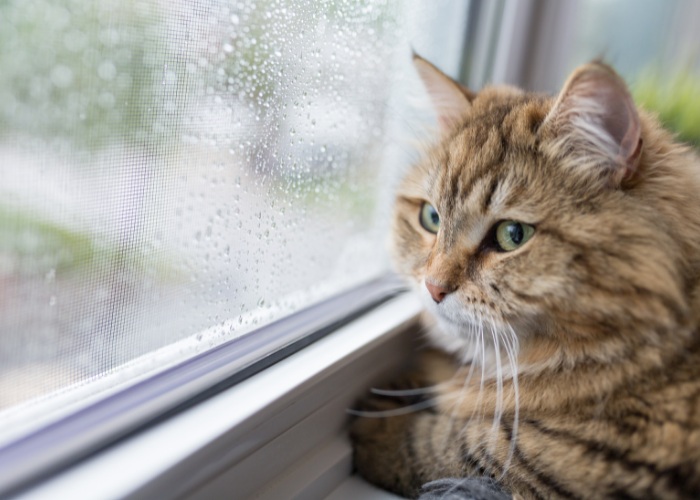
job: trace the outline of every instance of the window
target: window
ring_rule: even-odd
[[[384,250],[393,187],[431,126],[425,96],[410,64],[410,47],[478,90],[486,82],[513,83],[534,90],[555,91],[573,66],[602,55],[636,84],[635,94],[689,141],[700,145],[696,45],[693,41],[696,3],[619,0],[542,1],[488,0],[192,0],[8,0],[0,3],[0,352],[0,495],[25,491],[38,497],[85,496],[83,470],[88,470],[89,486],[116,495],[211,497],[245,482],[245,494],[257,493],[271,478],[280,479],[265,490],[268,499],[292,492],[321,498],[348,474],[350,450],[342,440],[343,411],[371,379],[399,364],[412,345],[400,336],[410,335],[419,306],[406,295],[372,310],[397,291]]]
[[[218,355],[233,342],[263,343],[294,324],[324,330],[343,307],[362,311],[397,290],[383,278],[390,270],[384,249],[393,186],[409,158],[419,121],[412,118],[409,103],[422,93],[409,62],[411,46],[454,74],[458,74],[469,5],[458,1],[408,3],[396,0],[268,0],[159,2],[143,0],[11,0],[0,4],[0,259],[0,462],[13,465],[0,475],[0,491],[27,484],[38,472],[21,468],[38,460],[21,449],[77,414],[124,419],[131,404],[183,382],[171,374],[188,369],[191,383],[202,354]],[[41,473],[78,450],[64,447],[57,456],[42,449]],[[328,311],[304,316],[304,308],[319,304]],[[266,345],[267,351],[287,346],[286,338]],[[232,358],[220,356],[217,363],[229,366]],[[140,384],[140,394],[123,392]]]

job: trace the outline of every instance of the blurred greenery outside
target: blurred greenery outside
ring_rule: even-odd
[[[700,148],[700,75],[690,69],[679,71],[672,75],[665,74],[655,66],[651,66],[642,72],[633,84],[633,92],[636,102],[644,108],[657,114],[663,125],[676,133],[679,140],[689,143],[696,148]]]
[[[137,144],[147,149],[171,137],[179,128],[172,123],[179,113],[169,112],[167,98],[163,98],[164,60],[173,59],[166,46],[157,46],[162,55],[155,57],[153,49],[162,30],[159,22],[163,15],[157,11],[157,3],[132,0],[89,2],[78,0],[4,0],[0,6],[0,139],[14,133],[68,141],[80,150],[95,151],[115,142]],[[169,127],[162,126],[160,118],[168,114]]]
[[[320,19],[345,19],[356,6],[372,6],[370,1],[343,2],[328,0],[305,12],[288,11],[289,18],[280,18],[279,0],[248,2],[255,7],[244,17],[232,14],[228,37],[239,57],[229,57],[223,51],[214,56],[203,69],[196,56],[186,60],[162,37],[169,29],[160,3],[135,0],[88,2],[81,0],[0,0],[0,142],[12,142],[15,137],[35,137],[49,145],[61,144],[81,155],[92,155],[116,144],[134,149],[151,158],[157,158],[162,149],[178,143],[187,110],[175,107],[175,97],[186,103],[190,100],[182,96],[209,85],[221,93],[227,93],[251,104],[263,118],[272,101],[280,97],[277,86],[286,78],[280,68],[278,47],[284,47],[285,31],[271,28],[293,25],[301,35],[312,33]],[[114,266],[116,260],[132,266],[144,258],[133,245],[108,247],[99,244],[99,236],[60,225],[30,211],[19,212],[17,208],[0,204],[0,253],[10,257],[0,272],[38,274],[97,266]],[[331,168],[290,181],[290,177],[271,176],[273,193],[290,197],[289,187],[296,191],[291,196],[306,205],[337,205],[364,219],[371,212],[373,195],[349,186]],[[379,31],[391,21],[391,9],[379,9],[375,7],[373,27]],[[244,26],[245,36],[232,36]],[[206,47],[197,47],[202,54],[206,56]],[[270,120],[280,120],[273,112]]]
[[[47,149],[57,146],[75,151],[75,158],[93,155],[113,145],[128,147],[143,157],[157,157],[159,147],[179,132],[181,119],[178,110],[172,110],[162,86],[166,77],[163,61],[174,58],[165,44],[158,44],[158,59],[151,50],[162,34],[161,19],[157,3],[126,0],[87,2],[80,0],[0,0],[0,142],[12,143],[16,138],[39,138]],[[0,272],[29,276],[89,267],[138,268],[144,257],[132,244],[103,243],[99,236],[67,227],[29,211],[23,213],[14,207],[0,204],[0,253],[10,257]],[[167,117],[168,126],[163,126],[163,117]],[[96,165],[90,161],[76,164]]]
[[[201,69],[196,58],[186,61],[163,36],[169,29],[160,3],[131,0],[88,2],[81,0],[0,0],[0,142],[21,135],[63,141],[79,152],[96,153],[116,143],[140,150],[145,156],[157,158],[163,149],[178,143],[187,110],[175,105],[176,98],[208,85],[220,94],[232,96],[256,109],[264,125],[273,135],[285,132],[279,124],[280,116],[271,104],[276,100],[291,97],[288,76],[280,59],[292,55],[279,51],[288,44],[289,27],[307,44],[322,20],[338,20],[338,26],[352,20],[352,14],[373,7],[370,19],[362,22],[380,34],[397,23],[392,1],[387,0],[377,8],[376,2],[326,0],[308,8],[280,10],[280,0],[247,2],[256,8],[230,15],[231,24],[220,35],[223,48]],[[10,206],[0,205],[0,252],[16,257],[15,267],[24,267],[36,256],[42,273],[54,268],[65,270],[121,262],[133,265],[145,258],[132,246],[110,248],[98,245],[98,236],[70,229]],[[268,176],[272,195],[295,198],[305,205],[327,207],[353,214],[357,221],[367,220],[373,209],[374,198],[370,186],[360,173],[349,173],[343,168],[335,170],[323,158],[305,159],[322,167],[318,170],[296,169],[291,162],[283,172],[272,172],[264,164],[286,162],[274,156],[277,145],[268,135],[265,143],[251,149],[248,160],[259,174]],[[651,68],[641,74],[632,88],[637,102],[654,113],[683,140],[700,148],[700,77],[688,69],[670,77]],[[350,155],[340,159],[336,158],[343,167],[358,160]]]
[[[13,267],[4,270],[0,267],[0,273],[7,272],[25,275],[39,273],[47,273],[51,268],[59,272],[74,266],[84,266],[94,261],[96,250],[91,235],[69,230],[47,221],[41,220],[33,216],[17,212],[12,207],[0,206],[0,252],[6,252],[17,257],[15,262],[4,264]],[[37,262],[35,257],[40,257],[41,261]]]
[[[162,280],[177,279],[175,271],[159,261],[150,262],[146,250],[136,251],[102,241],[89,232],[72,230],[36,216],[18,212],[15,208],[0,205],[0,255],[5,253],[14,257],[8,262],[0,261],[0,277],[4,274],[15,274],[23,276],[37,276],[42,277],[66,271],[108,264],[113,267],[127,268],[136,272],[145,272],[150,276],[155,276]]]

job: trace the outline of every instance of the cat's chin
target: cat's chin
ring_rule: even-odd
[[[479,322],[474,318],[470,318],[466,315],[455,318],[453,314],[445,314],[444,309],[440,309],[433,304],[426,304],[428,335],[431,342],[434,346],[456,356],[461,363],[466,364],[474,362],[480,364],[488,364],[491,359],[495,358],[494,330],[488,322]]]
[[[435,320],[434,327],[430,329],[430,334],[431,340],[441,348],[447,351],[457,355],[463,360],[470,360],[483,348],[490,352],[494,346],[490,328],[481,326],[482,334],[480,330],[480,326],[476,324],[457,324],[451,320],[440,315],[436,315]]]
[[[477,367],[478,372],[482,378],[487,379],[500,377],[505,378],[510,378],[519,371],[517,364],[517,353],[512,351],[513,355],[509,356],[503,342],[497,347],[495,341],[497,335],[490,325],[482,325],[477,337],[464,334],[464,325],[456,325],[448,320],[437,317],[428,331],[431,342],[436,347],[450,353],[463,365],[473,365]],[[477,332],[478,324],[469,326]]]
[[[425,311],[429,319],[426,323],[430,340],[434,346],[452,354],[463,364],[472,363],[488,367],[507,364],[509,351],[513,358],[517,357],[518,345],[515,330],[507,323],[494,318],[493,312],[479,311],[466,306],[454,295],[448,295],[439,304],[433,300],[425,286],[421,286],[418,292],[425,307]]]

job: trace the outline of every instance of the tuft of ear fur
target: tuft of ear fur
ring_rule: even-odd
[[[462,120],[471,107],[471,101],[476,97],[473,93],[446,75],[432,64],[413,52],[413,62],[432,100],[442,131],[449,131]]]
[[[597,173],[606,177],[611,186],[617,187],[624,181],[632,179],[636,173],[640,158],[642,145],[640,120],[633,100],[622,78],[610,67],[600,62],[592,62],[576,69],[568,79],[541,128],[556,137],[557,149],[572,152],[581,158],[581,168],[603,169]]]

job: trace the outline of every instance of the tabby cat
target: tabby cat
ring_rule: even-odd
[[[700,498],[700,170],[700,162],[689,148],[680,144],[650,114],[636,107],[622,79],[608,66],[597,61],[575,69],[556,98],[505,87],[488,87],[474,94],[416,55],[414,61],[438,114],[442,137],[409,173],[398,191],[393,228],[393,251],[396,267],[413,285],[424,301],[430,338],[444,353],[427,356],[423,367],[399,384],[404,390],[378,391],[363,404],[365,418],[356,418],[351,430],[357,470],[369,481],[405,496],[416,497],[424,483],[441,478],[489,477],[515,498]]]

